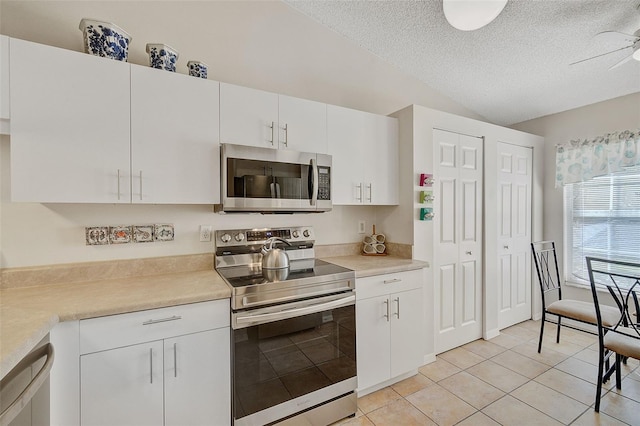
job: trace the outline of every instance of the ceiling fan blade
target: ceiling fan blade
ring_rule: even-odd
[[[608,68],[608,70],[611,70],[616,68],[622,65],[627,62],[633,58],[633,53],[629,55],[615,64]]]
[[[597,34],[593,37],[594,41],[606,43],[614,43],[618,45],[625,44],[632,44],[639,40],[640,40],[640,36],[634,36],[636,35],[622,33],[615,31],[605,31]]]
[[[630,45],[611,51],[598,55],[580,60],[569,64],[570,66],[573,65],[587,61],[613,53],[634,47]]]

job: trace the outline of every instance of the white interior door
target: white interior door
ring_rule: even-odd
[[[437,354],[482,337],[482,233],[483,139],[434,129],[434,150],[435,164],[434,173],[436,184],[434,189],[436,214],[434,220],[434,225],[436,240],[434,253],[435,273],[434,302],[436,330],[435,344]]]
[[[530,249],[531,237],[532,149],[498,142],[498,186],[497,191],[498,207],[498,273],[499,307],[498,324],[501,329],[531,318],[531,258]]]

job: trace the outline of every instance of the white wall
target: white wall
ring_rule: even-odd
[[[133,35],[129,62],[146,65],[145,43],[160,42],[172,45],[180,54],[177,72],[186,73],[186,62],[195,58],[209,64],[209,78],[382,114],[386,114],[413,103],[478,119],[482,118],[328,29],[279,1],[201,1],[189,2],[167,1],[0,1],[0,34],[78,51],[82,51],[82,34],[77,27],[84,16],[115,23]],[[212,224],[215,230],[251,226],[314,225],[318,244],[358,242],[362,236],[356,233],[358,220],[366,220],[368,230],[376,217],[373,207],[335,207],[331,213],[308,215],[220,215],[212,213],[211,206],[167,206],[39,204],[10,202],[9,167],[10,139],[4,136],[0,142],[0,267],[9,267],[212,252],[214,244],[199,242],[197,236],[199,224]],[[84,246],[84,227],[95,225],[175,223],[176,241],[140,245]]]
[[[560,266],[564,264],[563,197],[563,190],[555,187],[555,145],[577,139],[588,139],[616,131],[629,130],[640,128],[640,92],[606,101],[520,123],[510,126],[516,129],[540,135],[545,138],[544,160],[545,166],[543,219],[544,223],[543,239],[556,241]],[[587,290],[568,286],[563,296],[590,301],[592,296]]]

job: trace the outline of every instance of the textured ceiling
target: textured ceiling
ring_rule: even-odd
[[[508,125],[640,91],[640,61],[631,61],[613,70],[607,69],[630,53],[630,49],[571,66],[572,62],[622,47],[619,43],[593,36],[603,31],[612,30],[630,34],[640,29],[639,0],[510,0],[496,20],[479,30],[468,32],[459,31],[450,26],[444,17],[440,0],[407,1],[403,0],[372,1],[334,0],[284,0],[288,4],[437,90],[496,124]]]

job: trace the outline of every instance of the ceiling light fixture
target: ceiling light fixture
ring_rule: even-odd
[[[504,8],[508,0],[443,0],[443,8],[445,16],[449,23],[455,28],[464,31],[470,31],[478,29],[492,22],[501,12]]]

